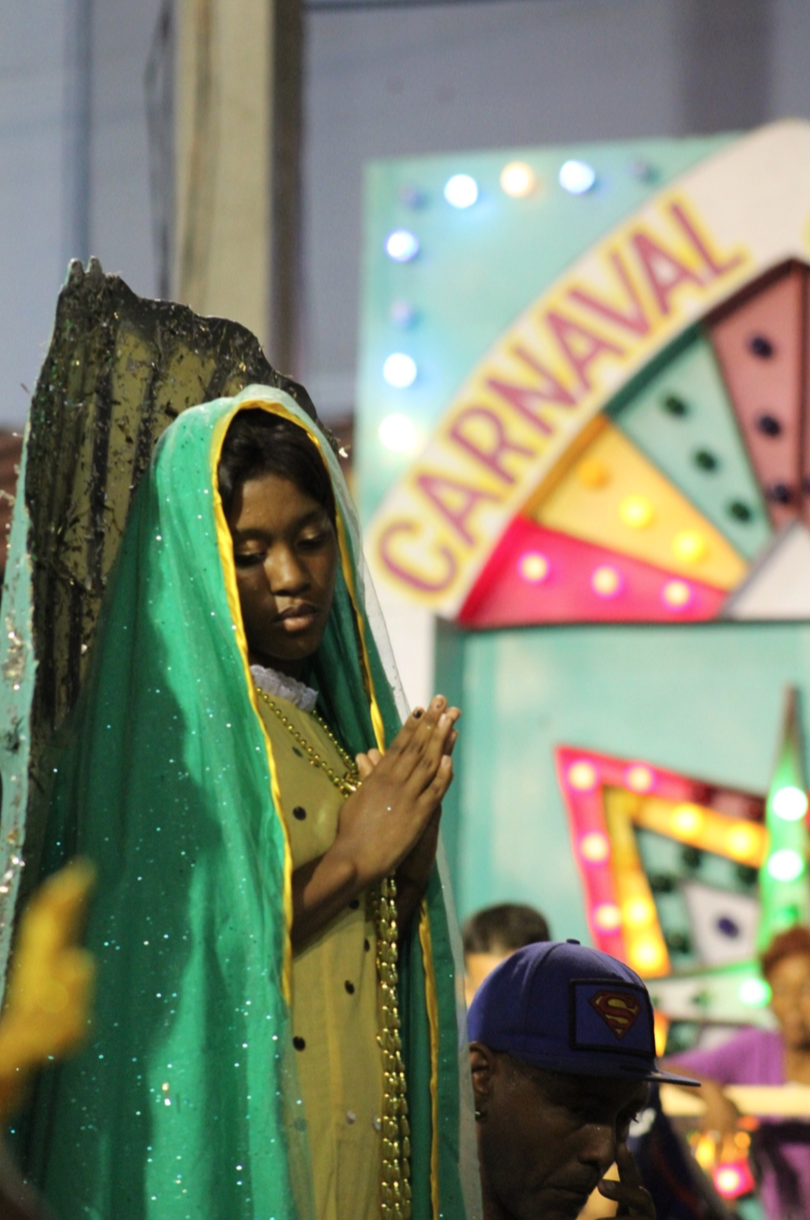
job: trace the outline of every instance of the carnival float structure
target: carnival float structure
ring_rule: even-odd
[[[542,149],[375,163],[368,173],[364,313],[360,373],[359,476],[371,567],[383,595],[437,617],[436,678],[465,709],[459,786],[447,818],[447,841],[462,913],[497,899],[531,900],[548,912],[556,935],[582,937],[628,961],[651,981],[671,1049],[692,1043],[707,1026],[769,1020],[754,955],[768,935],[808,914],[806,759],[800,721],[810,682],[810,412],[808,282],[810,271],[810,125],[786,120],[742,136]]]

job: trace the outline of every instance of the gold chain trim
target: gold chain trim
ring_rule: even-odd
[[[410,1146],[406,1081],[401,1051],[401,1027],[398,1003],[398,933],[395,880],[392,876],[381,880],[375,907],[375,918],[377,937],[377,964],[381,995],[381,1031],[379,1040],[383,1056],[383,1089],[381,1211],[382,1220],[411,1220]]]
[[[398,930],[395,880],[393,875],[380,881],[374,904],[374,912],[377,942],[377,967],[380,990],[381,1029],[378,1038],[382,1053],[383,1083],[381,1202],[381,1220],[411,1220],[410,1146],[406,1081],[401,1051],[401,1026],[398,1001]],[[310,713],[330,739],[347,769],[340,777],[317,752],[270,696],[257,686],[256,691],[306,754],[310,765],[322,770],[343,796],[347,797],[359,787],[361,781],[354,761],[340,744],[329,727],[317,712]]]

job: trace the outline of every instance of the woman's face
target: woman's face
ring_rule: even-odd
[[[810,1050],[810,956],[799,954],[786,957],[776,962],[769,973],[768,980],[772,992],[771,1006],[779,1024],[785,1043],[791,1050]]]
[[[267,664],[291,676],[298,676],[304,660],[316,652],[324,633],[332,604],[338,557],[338,546],[334,528],[326,509],[291,481],[276,474],[267,474],[248,480],[235,490],[228,521],[233,541],[237,583],[251,662]]]

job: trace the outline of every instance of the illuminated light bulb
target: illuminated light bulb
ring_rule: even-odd
[[[699,1137],[696,1145],[694,1149],[694,1155],[697,1162],[705,1172],[710,1173],[714,1164],[715,1158],[715,1140],[707,1133],[703,1133]]]
[[[466,174],[455,174],[446,182],[444,189],[444,196],[448,203],[458,209],[465,209],[475,204],[478,198],[478,186],[474,178]]]
[[[505,166],[500,176],[500,184],[504,192],[511,197],[520,198],[528,196],[533,190],[536,184],[535,174],[529,165],[523,162],[515,161]]]
[[[627,768],[624,777],[627,787],[638,793],[647,793],[652,789],[655,783],[655,776],[650,767],[645,764],[637,763]]]
[[[697,530],[687,530],[679,533],[673,541],[673,551],[675,555],[681,562],[692,565],[701,562],[706,556],[708,549],[706,538]]]
[[[594,790],[598,782],[598,774],[593,764],[584,760],[573,763],[567,770],[567,779],[569,786],[577,791],[585,792]]]
[[[778,881],[788,882],[798,879],[804,871],[805,865],[801,856],[794,849],[784,848],[773,853],[767,861],[767,870],[771,877]]]
[[[610,480],[610,471],[603,461],[595,458],[586,459],[578,465],[576,472],[577,479],[583,486],[594,490],[605,486]]]
[[[774,814],[785,821],[797,821],[804,817],[808,808],[808,798],[805,792],[794,786],[786,786],[777,790],[772,799],[771,804]]]
[[[763,1007],[770,1001],[770,987],[766,981],[757,977],[750,977],[742,981],[738,989],[737,996],[742,1004],[753,1007]]]
[[[638,495],[631,495],[623,499],[619,508],[619,514],[623,523],[633,529],[645,529],[652,523],[655,514],[653,506],[646,497]]]
[[[725,837],[725,847],[728,855],[739,861],[745,861],[757,856],[761,843],[761,835],[755,827],[746,825],[739,825],[727,830]]]
[[[579,851],[582,858],[592,864],[605,862],[610,857],[610,842],[606,835],[600,832],[594,831],[587,834],[580,840]]]
[[[688,606],[692,599],[692,588],[686,581],[676,579],[665,582],[661,592],[661,601],[670,608],[679,610]]]
[[[418,447],[419,438],[416,426],[408,416],[398,413],[391,413],[380,422],[378,433],[380,441],[386,448],[399,453],[414,453]]]
[[[560,186],[569,193],[576,195],[585,194],[595,186],[597,175],[592,166],[585,162],[578,160],[572,159],[565,162],[559,170],[558,179]]]
[[[699,835],[704,826],[705,816],[702,810],[696,805],[687,803],[676,806],[672,811],[670,817],[670,827],[674,833],[687,837],[694,837]]]
[[[592,918],[594,925],[602,931],[615,931],[621,926],[622,920],[621,912],[615,903],[605,902],[600,904],[594,909]]]
[[[648,899],[640,897],[630,899],[624,903],[622,909],[624,917],[628,924],[635,926],[647,924],[655,918],[656,913],[654,904]]]
[[[644,937],[635,941],[631,947],[629,953],[632,965],[640,972],[654,972],[663,969],[666,964],[666,953],[659,940],[648,937]]]
[[[595,594],[602,598],[612,598],[616,596],[622,591],[623,583],[621,575],[616,568],[609,565],[600,565],[593,572],[591,578],[591,586]]]
[[[654,1015],[654,1032],[655,1052],[657,1057],[663,1057],[665,1053],[667,1041],[669,1025],[669,1020],[661,1013],[655,1010]]]
[[[407,229],[396,229],[387,236],[385,243],[385,249],[388,256],[394,261],[401,263],[405,263],[414,259],[419,252],[420,244],[417,236]]]
[[[740,1191],[743,1184],[743,1175],[740,1167],[735,1164],[729,1163],[717,1166],[712,1175],[715,1186],[719,1193],[725,1197],[730,1198],[736,1196]]]
[[[521,578],[528,583],[539,584],[546,580],[550,572],[550,564],[548,558],[540,552],[527,552],[519,559],[518,568]]]
[[[392,353],[385,361],[383,367],[383,376],[387,383],[395,388],[406,388],[413,384],[417,375],[417,366],[411,357],[403,353]]]

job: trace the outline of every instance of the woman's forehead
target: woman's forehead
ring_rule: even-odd
[[[301,488],[291,479],[275,473],[265,473],[247,479],[235,489],[229,520],[232,532],[241,534],[259,529],[264,531],[300,527],[329,515],[324,506],[310,494]]]

